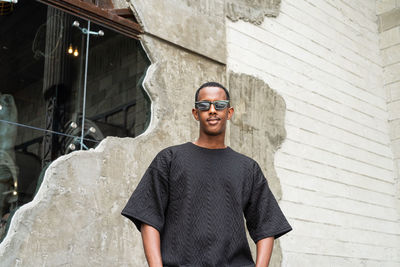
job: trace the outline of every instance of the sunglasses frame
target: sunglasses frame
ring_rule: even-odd
[[[195,107],[200,110],[203,111],[207,111],[211,108],[211,104],[214,105],[215,110],[219,110],[217,111],[223,110],[229,107],[229,102],[231,101],[227,100],[217,100],[213,101],[204,100],[200,101],[196,101],[195,103]],[[215,103],[217,103],[218,102],[222,102],[227,104],[225,108],[220,109],[216,107]],[[202,104],[200,103],[208,103],[209,105],[208,109],[202,109],[198,108],[198,104]]]

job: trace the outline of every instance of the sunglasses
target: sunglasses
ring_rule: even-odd
[[[207,111],[210,109],[211,105],[212,104],[213,104],[216,110],[222,110],[228,107],[229,105],[229,100],[223,100],[209,101],[205,100],[203,101],[199,101],[195,102],[195,107],[200,110],[203,111]]]

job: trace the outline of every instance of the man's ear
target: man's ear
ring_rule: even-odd
[[[234,113],[234,108],[233,107],[229,107],[228,110],[228,118],[226,119],[230,120]]]
[[[195,119],[195,120],[199,121],[199,117],[198,110],[194,108],[192,110],[192,114]]]

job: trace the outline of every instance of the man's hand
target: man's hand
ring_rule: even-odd
[[[257,243],[257,252],[256,267],[268,267],[271,256],[274,243],[274,237],[270,237],[259,240]]]
[[[149,267],[162,267],[162,261],[160,245],[160,235],[157,229],[149,225],[142,223],[141,228],[141,232],[144,250],[145,254]]]

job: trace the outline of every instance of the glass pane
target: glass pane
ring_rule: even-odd
[[[90,35],[86,100],[84,94],[86,47],[88,22],[61,11],[34,1],[20,1],[15,5],[3,3],[0,8],[0,175],[0,242],[4,236],[11,217],[18,207],[32,200],[43,179],[44,172],[50,163],[58,157],[79,149],[82,130],[83,107],[86,106],[83,149],[93,148],[106,136],[134,137],[143,132],[147,126],[150,116],[150,102],[141,85],[145,72],[150,63],[139,42],[112,31],[101,25],[91,24],[91,31],[104,30],[104,36]],[[79,27],[73,26],[73,21],[79,21]]]
[[[86,111],[86,115],[87,119],[96,124],[104,136],[135,136],[143,132],[147,126],[150,114],[150,102],[142,87],[142,80],[146,70],[150,63],[147,58],[140,44],[137,40],[129,38],[98,25],[92,24],[93,31],[104,30],[104,36],[94,37],[90,38],[89,66],[88,71]]]

